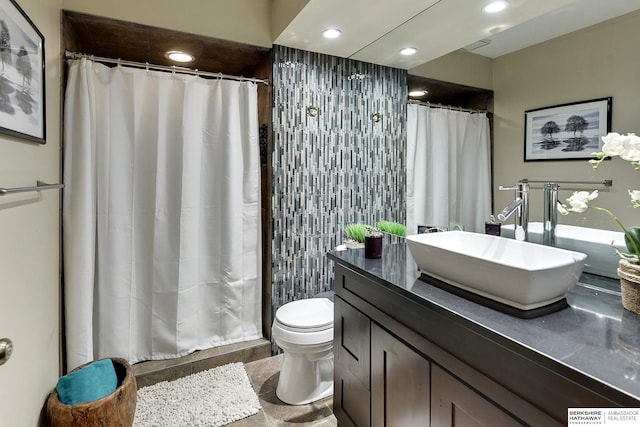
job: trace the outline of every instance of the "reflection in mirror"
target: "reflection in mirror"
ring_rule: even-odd
[[[428,103],[410,100],[407,110],[407,228],[410,234],[417,233],[419,227],[429,226],[446,229],[452,224],[458,229],[479,232],[484,232],[484,224],[491,213],[491,165],[490,116],[486,109],[481,110],[469,109],[469,106],[485,108],[492,103],[493,96],[491,91],[424,78],[408,76],[409,90],[426,88],[428,93],[421,97],[430,99]]]
[[[493,91],[492,116],[492,173],[493,207],[507,206],[513,195],[495,191],[497,184],[516,182],[521,179],[560,181],[576,180],[589,181],[611,179],[615,186],[598,198],[598,205],[613,210],[626,226],[637,225],[637,212],[630,208],[627,189],[637,187],[638,175],[632,168],[623,167],[619,158],[608,161],[597,171],[593,171],[586,160],[575,160],[524,162],[524,111],[555,105],[612,96],[612,130],[621,133],[640,132],[637,118],[640,114],[640,104],[636,101],[640,95],[640,82],[637,78],[640,66],[636,40],[640,37],[640,10],[501,56],[490,58],[460,50],[409,71],[411,74],[443,80],[451,79],[458,83],[484,87]],[[617,230],[617,225],[602,213],[590,209],[583,215],[561,216],[559,222],[584,227]],[[530,200],[532,208],[531,221],[542,221],[542,191],[532,191]],[[563,203],[573,191],[561,185],[558,198]],[[455,105],[452,100],[445,103]]]

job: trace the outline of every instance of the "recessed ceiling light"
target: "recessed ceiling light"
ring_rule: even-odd
[[[190,62],[194,60],[195,58],[194,56],[188,53],[179,51],[180,50],[172,50],[168,52],[163,55],[173,61],[180,62]]]
[[[400,52],[401,55],[407,56],[415,54],[417,51],[417,49],[413,47],[407,47],[403,49]]]
[[[334,28],[328,28],[322,32],[323,37],[330,39],[332,39],[340,37],[341,33],[342,32],[338,29]]]
[[[426,95],[428,92],[425,90],[413,90],[408,93],[408,95],[411,97],[420,97]]]
[[[494,13],[499,12],[503,10],[509,5],[508,1],[504,0],[496,0],[498,1],[493,1],[484,6],[482,10],[486,13]]]

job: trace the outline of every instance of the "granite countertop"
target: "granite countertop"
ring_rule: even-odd
[[[390,289],[425,305],[437,308],[458,320],[474,323],[476,330],[494,333],[515,344],[533,351],[544,357],[594,379],[640,401],[640,316],[626,310],[622,307],[618,281],[584,273],[578,284],[570,290],[567,296],[568,307],[553,313],[531,319],[523,319],[506,314],[473,302],[421,281],[420,272],[405,243],[384,246],[382,259],[366,259],[362,249],[329,252],[329,258],[358,272]]]

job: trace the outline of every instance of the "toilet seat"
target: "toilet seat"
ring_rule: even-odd
[[[291,331],[308,332],[313,332],[326,330],[333,327],[333,302],[326,298],[314,298],[312,299],[298,300],[285,304],[276,311],[276,320],[283,328]]]
[[[275,318],[272,329],[276,343],[281,347],[288,347],[288,344],[307,346],[317,345],[332,342],[333,338],[333,302],[326,298],[311,298],[313,299],[299,300],[288,303],[279,308],[276,312]]]

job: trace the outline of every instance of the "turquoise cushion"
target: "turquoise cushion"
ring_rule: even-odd
[[[113,364],[112,359],[102,359],[91,363],[58,379],[56,387],[60,402],[64,404],[70,405],[97,400],[115,391],[117,384],[117,378]]]

